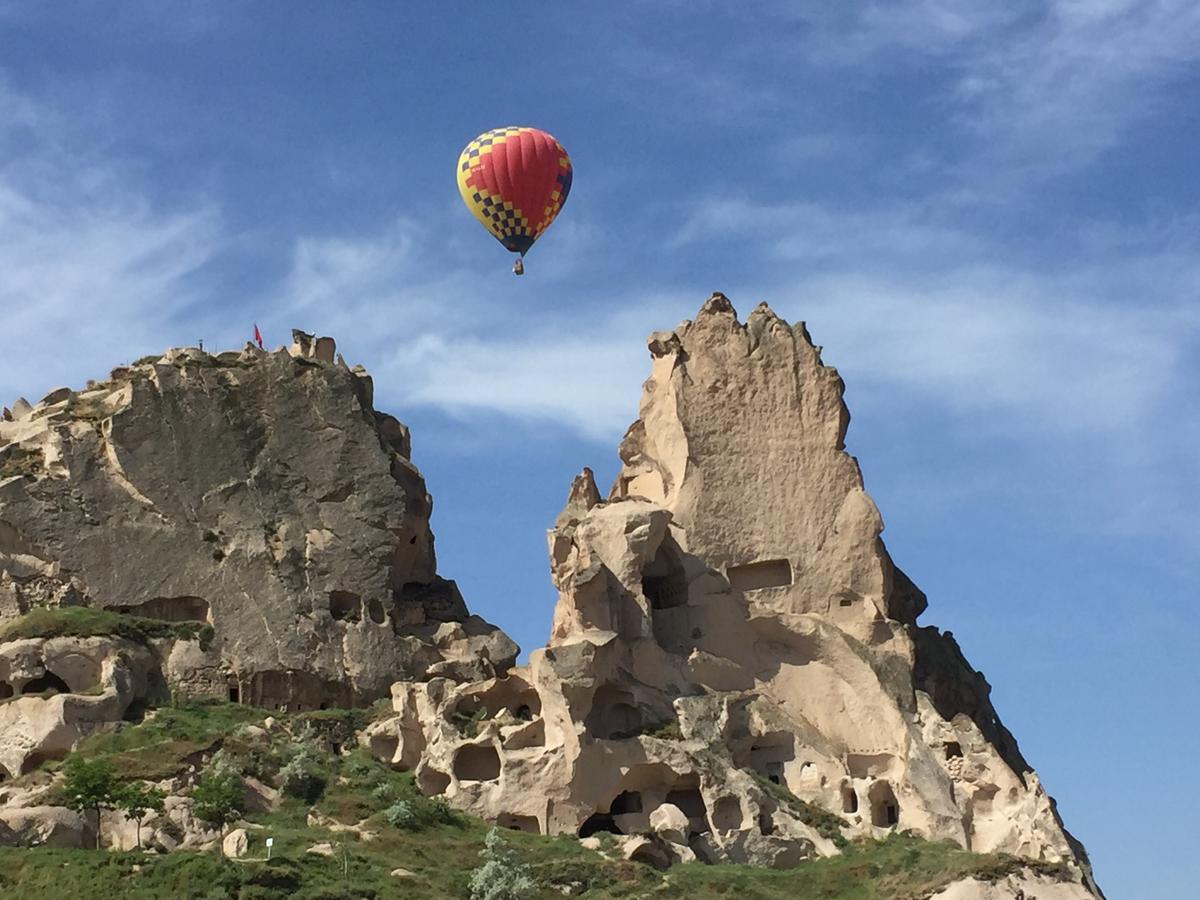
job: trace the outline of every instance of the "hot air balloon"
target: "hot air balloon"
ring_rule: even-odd
[[[523,274],[523,256],[554,220],[568,196],[572,181],[572,165],[562,145],[550,134],[532,127],[510,126],[486,131],[468,144],[459,158],[457,180],[462,198],[472,213],[509,251],[520,254],[513,267],[514,274]]]

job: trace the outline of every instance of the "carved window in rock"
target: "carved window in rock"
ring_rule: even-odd
[[[5,699],[13,697],[15,693],[13,686],[8,682],[4,681],[0,681],[0,699]]]
[[[497,827],[534,834],[540,834],[541,830],[538,819],[533,816],[515,814],[503,812],[499,814],[496,821]]]
[[[785,786],[784,770],[785,764],[795,758],[795,736],[787,731],[755,735],[750,751],[750,761],[753,769],[774,784]]]
[[[424,767],[418,770],[417,779],[418,785],[422,793],[426,796],[433,796],[443,794],[447,789],[451,782],[450,776],[444,772],[428,767]]]
[[[843,813],[850,814],[857,813],[859,806],[857,793],[853,785],[846,783],[841,787],[842,803],[842,809]]]
[[[490,745],[468,745],[459,749],[454,758],[453,767],[454,775],[461,781],[492,781],[499,778],[501,766],[499,757],[495,748]]]
[[[496,680],[488,689],[464,695],[455,706],[451,719],[460,722],[480,715],[480,710],[484,710],[483,718],[491,719],[505,714],[522,721],[531,721],[542,713],[540,696],[528,682],[518,677],[510,675]]]
[[[616,824],[611,814],[597,812],[588,817],[581,825],[578,831],[578,838],[585,838],[601,832],[619,835],[623,833]]]
[[[200,597],[186,595],[167,597],[155,597],[136,604],[122,605],[111,607],[114,612],[173,622],[205,622],[210,620],[210,606],[207,600]]]
[[[653,633],[658,644],[670,653],[685,655],[694,648],[701,634],[690,619],[691,611],[688,605],[688,580],[680,548],[669,537],[663,541],[654,557],[643,571],[642,592],[650,605]]]
[[[643,570],[642,590],[654,611],[686,606],[688,597],[688,582],[678,547],[668,537],[660,546],[655,556]]]
[[[790,586],[793,582],[793,573],[790,561],[786,559],[775,559],[754,562],[747,564],[727,567],[726,576],[732,589],[739,592],[745,592],[769,588]]]
[[[744,818],[740,800],[733,796],[725,796],[718,799],[714,805],[711,817],[711,823],[714,830],[721,831],[731,831],[738,830],[744,827]]]
[[[898,802],[889,783],[885,781],[877,781],[869,788],[868,797],[870,802],[872,824],[876,827],[891,827],[898,824],[900,812]]]
[[[643,723],[643,716],[632,693],[612,684],[605,684],[600,687],[594,695],[591,709],[585,720],[586,729],[598,739],[625,739],[640,733]]]
[[[615,797],[611,803],[609,812],[613,815],[637,814],[643,811],[642,798],[640,792],[632,791],[625,791]]]
[[[50,670],[46,670],[43,675],[28,682],[22,687],[21,694],[54,693],[70,693],[71,689],[65,681]]]
[[[358,622],[361,618],[361,610],[362,604],[361,597],[356,593],[338,590],[329,591],[329,608],[331,616],[336,620]]]
[[[688,817],[690,826],[694,833],[707,833],[709,829],[707,808],[698,786],[692,787],[685,781],[668,792],[665,798],[666,803],[675,805]]]

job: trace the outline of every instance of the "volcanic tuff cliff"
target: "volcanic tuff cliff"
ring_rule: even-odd
[[[742,325],[728,300],[718,293],[693,320],[649,339],[652,363],[639,414],[619,447],[622,467],[606,501],[586,468],[575,480],[549,539],[552,575],[559,592],[549,644],[503,677],[459,686],[440,680],[400,683],[393,688],[395,719],[375,725],[371,746],[415,772],[424,789],[501,824],[544,833],[623,834],[628,855],[661,865],[695,859],[791,866],[808,857],[837,853],[848,837],[905,829],[982,852],[997,851],[1067,865],[1079,883],[1060,896],[1088,897],[1094,889],[1085,852],[1064,830],[1051,800],[996,715],[983,676],[970,667],[950,635],[915,625],[926,598],[892,562],[880,538],[883,522],[843,444],[848,422],[841,379],[821,358],[802,324],[790,326],[761,304]]]
[[[424,481],[409,459],[409,431],[394,418],[373,409],[371,377],[334,359],[333,341],[298,333],[292,349],[268,353],[253,346],[213,356],[196,349],[178,349],[114,370],[110,378],[81,392],[58,388],[34,407],[19,399],[0,421],[0,624],[39,606],[87,606],[169,622],[198,621],[212,626],[211,640],[177,642],[166,650],[167,679],[179,690],[292,709],[360,705],[385,695],[395,678],[448,674],[491,675],[513,663],[518,649],[503,633],[469,614],[453,582],[438,577],[429,522],[431,503]]]
[[[843,444],[849,420],[837,371],[824,365],[803,324],[789,325],[761,304],[743,325],[725,296],[715,294],[692,321],[650,337],[651,370],[637,419],[620,445],[621,470],[606,500],[584,468],[548,536],[552,577],[559,593],[547,645],[516,668],[516,648],[502,632],[468,613],[453,583],[437,576],[425,484],[409,460],[408,432],[395,418],[373,410],[371,378],[337,359],[331,342],[298,332],[291,351],[208,354],[188,348],[138,362],[80,393],[59,389],[33,407],[21,400],[0,420],[0,625],[42,607],[91,606],[140,623],[142,641],[110,628],[107,637],[28,636],[0,644],[0,692],[28,694],[0,707],[0,764],[14,776],[170,689],[292,709],[361,704],[391,691],[394,714],[371,724],[358,738],[377,757],[414,772],[419,789],[509,828],[576,835],[596,846],[598,832],[611,832],[627,857],[660,866],[693,859],[786,867],[841,851],[848,839],[905,830],[979,851],[1001,851],[1060,867],[984,886],[961,882],[941,897],[1097,896],[1087,859],[989,702],[989,687],[948,634],[916,625],[927,599],[892,561],[880,537],[883,522]]]

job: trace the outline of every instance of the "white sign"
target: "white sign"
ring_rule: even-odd
[[[271,836],[265,839],[265,844],[268,848],[273,846],[274,839]]]

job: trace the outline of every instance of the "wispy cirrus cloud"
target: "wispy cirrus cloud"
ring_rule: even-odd
[[[192,277],[217,254],[221,244],[220,216],[205,203],[184,209],[161,209],[122,177],[119,168],[78,147],[54,110],[32,97],[0,87],[0,235],[0,299],[7,350],[0,358],[0,389],[6,394],[35,393],[53,382],[78,384],[105,371],[132,350],[165,346],[174,321],[184,317],[200,295]]]
[[[1200,63],[1200,7],[1190,0],[1056,0],[1046,3],[1000,4],[955,0],[917,0],[901,3],[872,3],[856,8],[856,15],[822,15],[816,20],[826,61],[888,69],[913,67],[934,59],[943,69],[946,91],[941,98],[949,116],[981,141],[973,151],[990,166],[1002,163],[1020,168],[1027,174],[1056,172],[1086,163],[1115,144],[1138,122],[1172,107],[1162,87],[1198,71]]]

